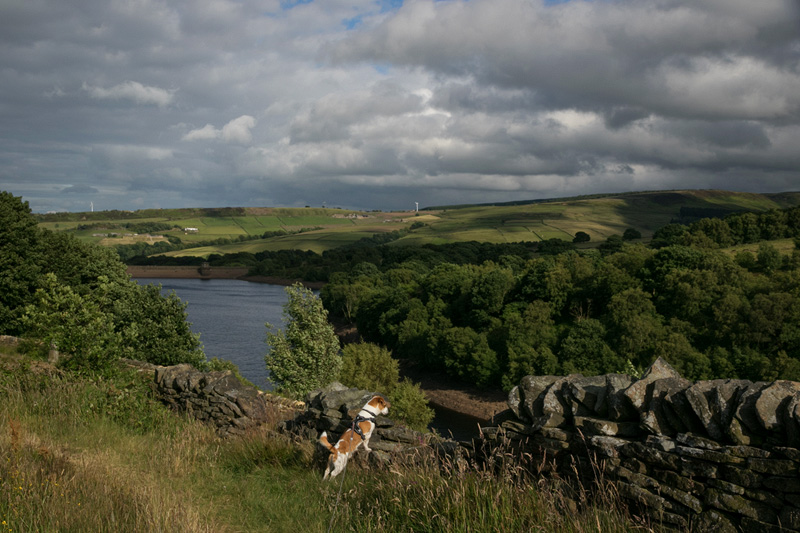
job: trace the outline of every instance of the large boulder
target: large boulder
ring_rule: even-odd
[[[678,433],[683,426],[681,422],[675,419],[666,398],[677,391],[686,389],[690,385],[689,381],[681,377],[672,377],[654,380],[646,388],[646,400],[640,408],[640,418],[642,426],[649,432],[655,435],[663,435],[672,436]]]
[[[762,389],[763,390],[770,385],[766,382],[755,382],[748,386],[740,393],[738,403],[733,414],[731,421],[725,432],[732,442],[738,445],[758,445],[764,442],[764,432],[758,420],[756,409],[756,402],[760,397]]]
[[[543,401],[545,393],[554,382],[558,381],[562,377],[546,375],[547,376],[527,376],[523,377],[517,389],[516,395],[512,389],[511,399],[509,406],[521,420],[533,421],[543,415]],[[513,400],[519,398],[517,402]]]
[[[702,424],[705,433],[713,439],[719,442],[729,441],[727,429],[730,425],[740,401],[742,395],[753,383],[745,380],[718,379],[720,380],[700,381],[685,390],[685,396],[694,413]]]
[[[606,374],[606,397],[608,416],[611,420],[618,421],[624,421],[639,420],[638,413],[634,408],[625,392],[631,385],[634,381],[634,377],[624,374]]]
[[[792,401],[794,396],[800,394],[800,382],[781,380],[773,383],[762,389],[755,402],[754,409],[757,422],[777,443],[782,443],[789,429],[786,425],[791,422],[788,410],[789,405]]]
[[[573,416],[598,416],[602,418],[607,416],[608,412],[607,390],[606,383],[606,376],[601,375],[592,377],[577,376],[570,380],[565,384],[564,391],[566,397],[570,403],[571,411]]]
[[[669,424],[669,417],[666,412],[665,399],[669,393],[677,389],[685,388],[691,383],[681,377],[679,373],[666,362],[663,358],[659,357],[653,362],[640,379],[632,383],[623,393],[638,414],[644,428],[654,434],[674,434],[678,431]]]
[[[624,394],[636,409],[641,410],[648,399],[648,388],[650,384],[659,379],[677,378],[681,378],[680,374],[662,358],[658,357],[645,372],[642,377],[634,382],[625,390]]]
[[[541,404],[541,415],[533,417],[533,428],[552,427],[563,427],[572,417],[572,411],[565,391],[571,382],[579,378],[584,378],[579,374],[573,374],[556,380],[540,394]],[[538,410],[538,399],[535,405]]]

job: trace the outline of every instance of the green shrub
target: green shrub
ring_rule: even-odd
[[[270,381],[276,385],[276,391],[295,398],[301,398],[309,392],[328,384],[338,377],[342,364],[339,340],[327,319],[328,314],[319,298],[310,290],[298,283],[285,289],[289,297],[284,307],[283,315],[286,322],[286,330],[268,331],[266,340],[271,349],[265,358],[266,366],[270,373]],[[272,325],[266,324],[270,330]]]
[[[26,306],[22,321],[29,336],[39,339],[47,346],[53,346],[67,357],[61,360],[61,365],[74,370],[109,371],[113,369],[112,365],[122,354],[121,336],[114,330],[113,320],[111,316],[103,312],[93,299],[85,298],[72,290],[70,286],[60,284],[54,274],[48,273],[43,279],[44,288],[36,290],[37,303]],[[107,286],[107,279],[100,277],[101,286],[96,292],[102,292]]]
[[[426,431],[428,424],[434,419],[434,411],[428,405],[428,403],[420,387],[407,378],[397,384],[393,391],[389,396],[391,405],[390,414],[391,418],[402,422],[412,429],[419,431]]]
[[[397,360],[393,359],[389,351],[377,345],[370,343],[348,344],[344,349],[342,356],[343,364],[339,379],[345,385],[382,393],[389,394],[396,388],[399,377],[399,368]]]

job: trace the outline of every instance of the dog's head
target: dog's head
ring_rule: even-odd
[[[376,414],[387,415],[390,405],[390,403],[381,396],[376,395],[367,403],[372,409]]]

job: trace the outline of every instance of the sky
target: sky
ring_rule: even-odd
[[[28,201],[33,212],[192,207],[321,206],[369,210],[403,210],[436,205],[497,202],[615,192],[693,188],[762,192],[800,190],[800,0],[467,0],[0,0],[0,188]]]

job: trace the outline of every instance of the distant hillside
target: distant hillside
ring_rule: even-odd
[[[578,231],[583,231],[591,237],[590,245],[631,228],[638,230],[648,240],[656,230],[671,222],[689,223],[703,217],[719,217],[741,211],[763,211],[800,205],[800,193],[759,194],[709,190],[685,190],[596,195],[546,200],[517,201],[500,204],[469,205],[425,209],[428,216],[427,225],[397,242],[403,244],[432,242],[439,243],[472,240],[491,242],[539,241],[554,238],[571,240]]]
[[[425,210],[434,210],[457,209],[475,207],[502,206],[522,206],[543,203],[554,203],[570,201],[592,200],[606,198],[621,198],[645,196],[654,197],[661,197],[653,201],[669,203],[684,200],[691,197],[704,196],[708,198],[718,196],[724,200],[732,195],[738,197],[733,203],[738,205],[746,197],[752,197],[774,203],[773,207],[791,207],[799,203],[800,192],[764,193],[741,193],[718,190],[669,190],[663,191],[626,192],[620,193],[601,193],[589,195],[582,195],[571,197],[561,197],[545,199],[535,199],[475,204],[462,204],[425,207]]]
[[[183,249],[166,252],[173,256],[204,256],[240,252],[255,253],[266,250],[300,250],[321,253],[375,234],[398,230],[407,232],[394,245],[398,246],[474,241],[496,243],[533,242],[555,238],[571,241],[578,231],[590,235],[590,241],[581,246],[592,247],[613,235],[621,235],[630,227],[640,232],[647,241],[656,230],[671,222],[690,223],[704,217],[720,217],[740,211],[763,211],[800,205],[800,192],[762,194],[712,190],[678,190],[589,195],[567,198],[531,200],[489,204],[429,207],[417,213],[361,212],[337,209],[309,208],[201,208],[160,210],[150,209],[132,212],[116,211],[38,215],[41,225],[55,231],[74,231],[79,237],[109,245],[143,242],[152,244],[159,240],[182,243]],[[146,223],[160,224],[163,230],[134,236],[135,231],[126,229],[140,227]]]

